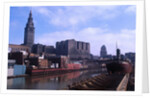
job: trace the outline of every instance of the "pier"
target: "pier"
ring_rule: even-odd
[[[105,74],[101,74],[99,75],[89,79],[80,81],[81,82],[73,83],[73,84],[68,86],[68,89],[71,90],[110,90],[125,91],[127,90],[128,81],[129,77],[129,74],[110,74],[112,75]]]

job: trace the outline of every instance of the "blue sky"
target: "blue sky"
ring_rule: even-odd
[[[30,10],[32,10],[33,20],[35,28],[35,43],[39,43],[47,45],[54,45],[58,41],[69,39],[74,39],[78,41],[83,41],[90,42],[91,49],[91,53],[95,55],[99,55],[100,51],[100,48],[103,44],[106,45],[107,50],[108,54],[115,54],[116,44],[117,41],[118,45],[118,46],[123,54],[127,52],[135,52],[135,41],[136,19],[136,6],[134,5],[115,5],[111,6],[111,5],[106,6],[102,5],[104,6],[47,6],[25,7],[10,7],[10,20],[9,39],[9,43],[14,44],[22,44],[24,40],[24,30],[29,14]]]

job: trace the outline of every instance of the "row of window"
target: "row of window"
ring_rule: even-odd
[[[79,49],[79,42],[77,42],[77,49]],[[82,51],[84,48],[84,43],[82,43]],[[86,48],[84,49],[88,50],[88,44],[86,44]]]
[[[13,52],[14,51],[18,51],[22,50],[23,51],[27,51],[29,49],[23,48],[11,48]]]
[[[62,45],[58,45],[57,44],[58,48],[66,49],[66,45],[64,44],[60,44]],[[81,49],[84,50],[84,43],[82,43]],[[86,43],[85,51],[86,50],[88,50],[88,44]],[[77,42],[77,49],[79,49],[79,42]]]

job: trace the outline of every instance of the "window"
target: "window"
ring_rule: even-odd
[[[77,42],[77,49],[79,49],[79,42]]]
[[[86,44],[86,50],[88,50],[88,44]]]
[[[84,48],[84,43],[82,41],[82,51]]]

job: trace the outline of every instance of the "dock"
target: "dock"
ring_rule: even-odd
[[[110,74],[112,75],[106,74],[101,74],[92,78],[80,81],[81,82],[74,83],[70,85],[68,85],[68,89],[71,90],[108,90],[113,91],[111,90],[123,91],[127,90],[128,81],[129,77],[129,74]]]

